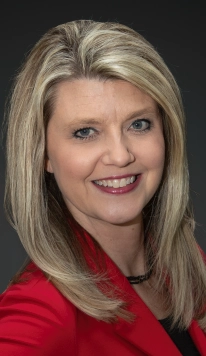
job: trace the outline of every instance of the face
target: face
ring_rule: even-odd
[[[56,101],[53,113],[48,125],[47,138],[47,155],[46,168],[48,172],[53,173],[68,208],[77,221],[85,227],[87,222],[92,223],[99,221],[109,224],[127,224],[139,218],[143,209],[155,193],[160,183],[164,165],[164,142],[161,119],[156,103],[152,98],[128,82],[120,80],[111,80],[105,81],[83,79],[70,82],[63,82],[58,85]]]

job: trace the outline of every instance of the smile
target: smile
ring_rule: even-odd
[[[135,182],[137,178],[137,176],[133,176],[125,178],[117,179],[110,180],[112,179],[104,180],[98,180],[94,181],[94,183],[100,186],[115,188],[120,188],[125,187],[130,184]]]

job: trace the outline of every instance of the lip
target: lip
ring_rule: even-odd
[[[137,176],[137,177],[136,181],[124,187],[117,188],[109,187],[104,187],[103,185],[101,186],[92,182],[95,187],[101,191],[107,193],[115,195],[119,195],[128,193],[134,190],[139,184],[141,180],[142,176],[142,174],[133,174],[133,175],[129,174],[127,175],[121,176],[117,176],[109,177],[101,179],[102,180],[115,179],[119,179],[134,176],[134,175]]]

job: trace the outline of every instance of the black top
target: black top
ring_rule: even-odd
[[[180,330],[176,325],[172,330],[171,327],[171,320],[169,317],[159,321],[163,327],[177,347],[182,354],[184,356],[201,356],[187,330]]]

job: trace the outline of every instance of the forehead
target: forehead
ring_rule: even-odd
[[[151,97],[129,82],[121,80],[113,80],[101,81],[97,79],[80,79],[73,81],[67,81],[59,83],[56,89],[56,98],[54,106],[53,116],[60,115],[64,115],[76,117],[83,116],[85,117],[90,116],[99,116],[103,115],[105,118],[115,114],[120,116],[129,114],[129,111],[151,111],[153,112],[157,110],[157,106],[155,102]]]

